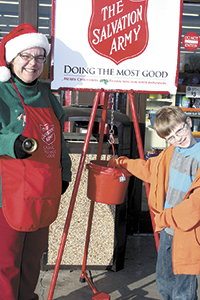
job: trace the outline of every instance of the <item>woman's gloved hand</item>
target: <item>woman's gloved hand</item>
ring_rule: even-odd
[[[22,145],[23,141],[28,137],[22,136],[24,135],[19,135],[17,139],[15,140],[14,147],[14,152],[17,159],[23,159],[27,158],[31,156],[32,155],[23,150]]]
[[[62,181],[62,190],[61,194],[64,194],[68,187],[69,186],[69,182],[65,181]]]

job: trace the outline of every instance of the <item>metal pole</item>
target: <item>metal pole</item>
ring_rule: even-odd
[[[61,240],[60,247],[58,253],[56,262],[50,286],[49,293],[47,299],[48,300],[52,300],[53,295],[55,287],[59,269],[64,249],[68,232],[72,216],[73,210],[75,203],[79,185],[86,156],[89,143],[93,125],[96,114],[99,99],[100,95],[103,90],[103,89],[98,92],[97,92],[95,97],[93,106],[87,131],[82,151],[82,155],[80,161],[74,187],[70,204],[68,211],[68,213],[65,224],[64,229]]]
[[[135,131],[138,148],[139,154],[141,159],[144,159],[144,155],[142,142],[140,132],[138,121],[138,120],[135,107],[133,91],[130,91],[129,94],[130,103],[133,120]],[[157,250],[158,252],[159,244],[159,237],[157,232],[155,232],[155,228],[154,215],[152,211],[150,209],[150,213],[154,235]],[[145,181],[145,186],[146,190],[147,198],[149,197],[149,193],[150,187],[148,183],[146,182]]]
[[[87,261],[88,250],[89,246],[90,236],[92,226],[92,222],[94,209],[94,201],[91,200],[90,206],[90,210],[89,214],[87,231],[86,235],[86,239],[84,253],[83,261],[82,266],[81,276],[80,281],[82,282],[86,279],[86,275],[87,275],[85,270]],[[97,156],[97,160],[100,160],[102,151],[102,147],[104,134],[104,130],[105,126],[106,116],[108,101],[108,93],[103,92],[102,95],[102,99],[104,102],[104,107],[102,113],[101,123],[101,127],[99,139],[98,151]]]

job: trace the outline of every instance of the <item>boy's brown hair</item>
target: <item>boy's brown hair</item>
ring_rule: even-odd
[[[182,122],[186,123],[187,117],[186,115],[179,107],[175,106],[163,106],[157,111],[154,123],[154,127],[159,137],[164,138],[170,134],[173,129],[177,124],[178,123],[182,123]]]

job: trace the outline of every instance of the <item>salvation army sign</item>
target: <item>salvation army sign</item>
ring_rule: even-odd
[[[92,0],[92,12],[88,32],[88,40],[91,48],[98,54],[114,61],[117,65],[123,61],[138,56],[143,52],[147,46],[149,37],[148,34],[147,11],[148,0],[132,1],[119,1],[115,2],[111,5],[106,5],[108,4],[107,0],[99,1]],[[122,17],[117,17],[117,15],[122,15]]]
[[[178,80],[179,47],[180,41],[182,6],[182,0],[100,0],[55,0],[53,4],[52,45],[52,78],[51,85],[52,89],[63,89],[67,88],[78,89],[98,90],[102,88],[111,91],[127,91],[132,90],[146,92],[159,92],[175,94]]]

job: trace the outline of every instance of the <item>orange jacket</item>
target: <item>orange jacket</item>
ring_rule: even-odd
[[[126,169],[135,176],[151,184],[148,202],[150,209],[151,209],[160,213],[156,218],[156,227],[160,228],[160,230],[166,227],[175,228],[174,233],[172,255],[172,261],[174,274],[200,274],[200,168],[197,172],[196,176],[191,185],[182,202],[172,208],[163,209],[165,199],[168,187],[169,177],[169,172],[170,164],[174,148],[173,146],[170,146],[162,152],[159,156],[150,158],[149,160],[145,161],[141,159],[129,159],[125,157],[119,157],[116,161],[116,167],[120,165],[122,167]],[[113,166],[113,160],[109,160],[109,166]]]

